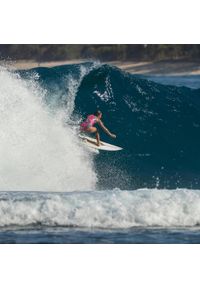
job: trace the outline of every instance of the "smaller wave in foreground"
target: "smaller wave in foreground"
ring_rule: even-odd
[[[179,189],[175,190],[141,189],[130,191],[116,189],[108,191],[80,192],[66,193],[30,192],[0,192],[0,228],[16,226],[25,227],[30,225],[56,227],[62,226],[67,227],[80,227],[110,229],[138,227],[192,227],[200,225],[200,190]]]

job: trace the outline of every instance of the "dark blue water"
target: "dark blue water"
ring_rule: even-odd
[[[173,189],[177,187],[200,188],[200,182],[199,178],[200,168],[200,89],[193,89],[186,87],[179,87],[180,77],[173,82],[165,79],[165,83],[173,83],[174,85],[164,85],[126,73],[119,69],[106,65],[98,65],[93,68],[93,63],[87,63],[80,65],[70,65],[52,68],[39,68],[26,72],[21,72],[24,77],[33,73],[37,73],[40,85],[47,90],[46,101],[50,105],[66,107],[69,100],[70,89],[72,84],[65,79],[72,78],[78,80],[84,69],[88,71],[79,82],[74,100],[74,106],[70,120],[82,117],[99,109],[103,112],[103,121],[117,137],[115,141],[102,132],[102,140],[121,146],[124,150],[114,155],[105,152],[96,157],[95,164],[98,172],[100,189],[117,187],[124,189],[147,187],[151,188],[156,186]],[[180,84],[184,86],[184,75]],[[120,177],[123,173],[125,180]],[[187,86],[189,81],[185,80]]]

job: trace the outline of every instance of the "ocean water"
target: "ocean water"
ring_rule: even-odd
[[[194,89],[199,89],[200,87],[200,75],[171,75],[173,76],[168,75],[160,76],[150,75],[145,77],[147,78],[147,79],[166,85],[173,85],[180,87],[185,86]],[[142,76],[143,77],[144,79],[144,76]]]
[[[149,79],[145,76],[134,76],[115,67],[98,63],[89,62],[81,64],[69,65],[50,68],[41,68],[19,71],[10,71],[4,67],[0,67],[0,108],[1,112],[0,131],[1,144],[0,149],[1,162],[0,167],[0,243],[200,243],[200,105],[200,88],[198,77],[194,76],[173,78],[159,77]],[[94,113],[99,108],[103,113],[103,122],[111,131],[117,135],[117,139],[111,139],[101,131],[101,139],[124,148],[123,150],[115,153],[106,152],[94,153],[82,144],[78,136],[80,123],[88,113]]]

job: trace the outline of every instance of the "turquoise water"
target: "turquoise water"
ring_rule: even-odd
[[[69,65],[50,68],[39,68],[21,71],[10,71],[5,68],[0,68],[0,103],[1,115],[0,132],[1,144],[0,155],[1,159],[0,172],[0,243],[199,243],[200,187],[200,151],[200,91],[197,77],[167,78],[135,76],[112,66],[89,62],[84,64]],[[101,139],[124,148],[123,150],[116,153],[103,152],[96,154],[83,145],[78,137],[80,123],[88,113],[92,113],[99,108],[103,113],[103,122],[118,138],[112,139],[100,131]]]

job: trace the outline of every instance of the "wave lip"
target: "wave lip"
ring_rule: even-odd
[[[109,229],[140,227],[192,227],[200,225],[200,190],[179,189],[175,190],[142,189],[130,191],[116,189],[112,190],[106,191],[82,192],[64,193],[32,192],[0,192],[0,228],[7,227],[18,226],[22,227],[34,225],[54,227],[64,226],[65,227],[79,227]]]

